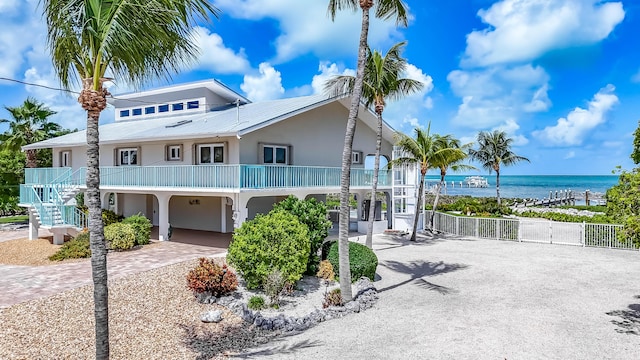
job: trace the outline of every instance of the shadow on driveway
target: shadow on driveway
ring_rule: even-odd
[[[616,332],[631,335],[635,335],[640,336],[640,304],[629,304],[627,310],[619,310],[611,311],[606,313],[607,315],[617,317],[621,319],[611,320],[611,324],[612,323],[618,327],[615,330]],[[636,295],[635,298],[640,300],[640,295]]]
[[[467,264],[450,264],[442,262],[415,261],[408,263],[390,260],[382,263],[380,265],[398,273],[407,274],[411,276],[409,279],[387,287],[377,290],[380,292],[388,291],[412,282],[419,286],[429,290],[435,291],[443,295],[449,294],[456,291],[453,289],[432,283],[422,278],[434,276],[468,268]]]

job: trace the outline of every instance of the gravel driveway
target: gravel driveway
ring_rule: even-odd
[[[323,323],[301,334],[284,338],[263,348],[251,350],[245,355],[249,358],[300,359],[336,358],[355,359],[640,359],[640,252],[554,245],[445,238],[421,238],[416,244],[382,235],[376,239],[374,248],[380,260],[376,285],[380,291],[380,300],[374,308],[357,315]]]

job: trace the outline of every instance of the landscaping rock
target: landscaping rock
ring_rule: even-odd
[[[218,323],[223,320],[222,315],[222,311],[220,310],[211,310],[203,315],[201,318],[201,321],[207,323]]]

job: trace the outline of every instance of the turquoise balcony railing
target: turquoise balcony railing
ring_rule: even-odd
[[[102,186],[132,187],[146,187],[199,188],[239,190],[293,188],[336,188],[340,186],[341,169],[328,167],[288,166],[260,165],[193,165],[191,166],[128,166],[106,167],[100,167],[100,180]],[[26,175],[31,179],[57,179],[53,176],[58,175],[57,182],[67,185],[84,185],[86,181],[86,168],[81,168],[72,173],[70,168],[66,168],[66,172],[62,171],[55,172],[50,169],[26,169]],[[351,187],[370,187],[373,176],[373,170],[357,169],[351,169]],[[379,175],[379,187],[390,186],[390,176],[388,170],[380,170]]]

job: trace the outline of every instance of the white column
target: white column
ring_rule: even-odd
[[[234,229],[240,227],[244,221],[246,221],[248,217],[248,212],[247,205],[250,198],[240,195],[242,194],[234,194],[233,208],[232,206],[233,212],[232,217],[234,221]]]
[[[29,240],[37,240],[38,238],[39,227],[39,223],[36,217],[35,212],[30,207],[29,212]]]
[[[64,242],[64,236],[66,232],[66,229],[53,228],[51,231],[53,234],[53,244],[56,245],[62,245]]]
[[[226,233],[227,231],[227,220],[226,222],[227,214],[227,197],[221,197],[221,216],[220,214],[221,222],[221,233]]]
[[[170,240],[168,236],[169,234],[169,201],[172,195],[161,193],[159,194],[155,194],[158,200],[158,219],[159,233],[158,237],[160,241],[165,241]]]

